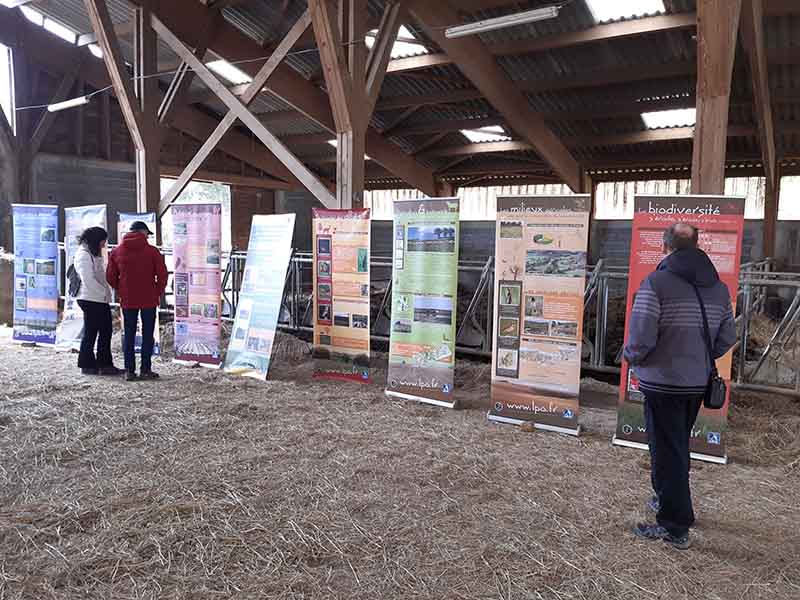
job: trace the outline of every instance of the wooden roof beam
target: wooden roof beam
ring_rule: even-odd
[[[763,0],[743,0],[740,21],[740,39],[747,55],[754,97],[756,121],[758,125],[759,141],[768,189],[775,189],[777,181],[777,170],[775,135],[773,124],[772,104],[770,91],[767,58],[764,37]]]
[[[646,17],[624,21],[597,25],[581,31],[568,32],[531,39],[515,40],[486,44],[487,49],[495,56],[523,55],[594,43],[625,39],[638,36],[687,29],[696,27],[696,13],[685,13]],[[450,64],[454,61],[445,53],[430,54],[391,60],[387,69],[389,73],[400,73]]]
[[[26,28],[21,42],[19,38],[20,32],[16,15],[0,11],[0,43],[10,47],[15,47],[22,42],[30,58],[33,62],[52,72],[66,73],[85,56],[85,50],[69,44],[38,27]],[[231,131],[223,138],[218,149],[262,171],[293,182],[297,188],[300,184],[274,156],[253,142],[252,138],[237,131]],[[172,127],[201,142],[207,139],[219,122],[205,112],[186,106],[176,108],[173,117]],[[82,64],[79,75],[85,83],[97,89],[106,88],[110,83],[108,72],[101,61],[90,60]]]
[[[568,150],[546,125],[541,116],[532,111],[525,95],[519,90],[477,36],[449,40],[444,34],[444,28],[459,21],[457,13],[445,3],[426,0],[415,0],[408,5],[409,12],[435,42],[451,57],[462,72],[506,120],[516,132],[535,147],[539,155],[543,157],[575,192],[581,188],[581,171],[577,162]]]
[[[313,85],[288,65],[282,64],[274,72],[270,81],[270,92],[276,95],[327,130],[332,132],[336,130],[327,94]],[[430,195],[437,193],[432,171],[407,155],[397,146],[370,128],[366,136],[366,153],[375,160],[382,163],[405,182]],[[251,76],[255,75],[264,61],[253,59],[264,55],[264,51],[259,44],[225,21],[208,48],[230,62],[246,61],[238,66]],[[210,9],[193,0],[170,0],[170,2],[161,2],[155,13],[161,21],[185,43],[193,47],[197,44],[198,31],[194,24],[201,21]],[[129,0],[139,6],[144,0]]]

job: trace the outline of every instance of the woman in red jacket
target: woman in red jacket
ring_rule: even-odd
[[[142,328],[141,369],[138,379],[155,379],[159,377],[152,369],[151,361],[154,344],[154,329],[160,298],[166,287],[168,273],[163,255],[153,246],[149,244],[147,239],[152,233],[144,222],[138,221],[131,224],[130,230],[123,238],[119,246],[110,253],[106,276],[109,285],[116,290],[122,308],[124,325],[124,357],[127,381],[137,380],[134,347],[139,316],[141,314]]]

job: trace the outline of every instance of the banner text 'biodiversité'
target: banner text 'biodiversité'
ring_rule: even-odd
[[[699,247],[707,253],[715,266],[723,283],[728,287],[735,313],[744,220],[744,198],[717,196],[642,196],[635,197],[626,311],[625,341],[628,337],[627,325],[635,294],[646,277],[655,270],[664,257],[663,240],[664,231],[674,224],[680,222],[691,224],[699,229]],[[644,398],[638,387],[638,381],[627,363],[623,360],[619,399],[618,422],[615,443],[633,442],[647,444],[647,437],[643,407]],[[725,457],[725,435],[729,402],[719,411],[702,408],[691,433],[690,448],[695,453],[720,458]],[[732,366],[732,350],[716,362],[721,376],[729,382]]]

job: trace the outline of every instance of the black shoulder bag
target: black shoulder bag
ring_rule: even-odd
[[[68,292],[71,297],[77,297],[80,292],[82,285],[82,281],[74,265],[70,265],[66,273],[68,286]]]
[[[708,323],[704,303],[700,293],[696,285],[692,284],[698,300],[702,314],[705,342],[711,366],[711,370],[704,394],[704,399],[703,403],[706,408],[715,410],[720,409],[724,406],[727,394],[727,387],[725,382],[719,375],[713,353],[713,347],[710,336]]]

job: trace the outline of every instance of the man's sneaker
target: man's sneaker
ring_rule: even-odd
[[[649,498],[646,505],[648,509],[654,513],[658,513],[660,509],[660,502],[657,496],[654,495]]]
[[[124,370],[118,368],[113,366],[109,367],[103,367],[99,369],[99,374],[103,376],[118,376],[123,374]]]
[[[152,371],[142,371],[140,374],[139,379],[146,380],[151,380],[158,379],[160,376],[156,373]]]
[[[99,371],[95,368],[82,368],[81,371],[82,374],[91,376],[98,375]]]
[[[655,524],[638,523],[633,529],[633,532],[636,537],[650,541],[657,540],[661,540],[677,549],[684,550],[689,548],[691,544],[688,534],[678,537],[671,534],[662,526]]]
[[[125,375],[125,380],[128,381],[137,381],[138,377],[134,371],[127,371]]]

